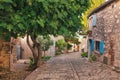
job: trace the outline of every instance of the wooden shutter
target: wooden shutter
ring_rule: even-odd
[[[91,40],[90,46],[90,50],[93,51],[94,49],[94,40]]]
[[[105,42],[101,41],[100,42],[99,49],[100,47],[99,51],[101,55],[104,53],[104,43]]]
[[[95,27],[96,25],[96,15],[95,14],[91,17],[93,17],[92,20],[92,26]]]

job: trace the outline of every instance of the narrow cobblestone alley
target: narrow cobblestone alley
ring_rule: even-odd
[[[39,68],[38,68],[28,76],[25,80],[120,80],[120,74],[115,72],[116,71],[112,71],[111,69],[104,65],[98,62],[92,62],[92,63],[87,61],[85,58],[81,58],[79,53],[72,53],[68,54],[64,54],[60,56],[55,57],[50,60],[44,65]]]

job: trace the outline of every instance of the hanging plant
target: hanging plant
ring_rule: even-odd
[[[88,30],[87,33],[88,35],[92,35],[92,30]]]

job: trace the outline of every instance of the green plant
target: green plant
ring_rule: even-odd
[[[47,51],[50,47],[51,46],[53,45],[53,41],[51,40],[50,36],[43,36],[39,35],[37,38],[37,42],[42,45],[41,46],[41,47],[44,52],[44,57],[45,55],[45,51]]]
[[[79,38],[75,37],[76,36],[78,35],[73,35],[71,36],[65,36],[65,41],[68,42],[78,45],[82,42],[79,42]]]
[[[88,57],[88,52],[84,52],[80,55],[83,57]]]
[[[86,38],[88,36],[83,36],[83,38]]]
[[[63,40],[65,39],[60,39],[62,40],[58,40],[56,43],[56,47],[60,50],[64,50],[67,45],[65,41]]]
[[[31,56],[29,59],[30,59],[30,66],[32,66],[34,64],[34,60]]]
[[[69,50],[73,47],[72,46],[69,42],[67,45],[67,49]]]
[[[90,56],[90,61],[96,61],[96,56],[92,54]]]
[[[87,33],[88,34],[92,34],[92,30],[88,30]]]
[[[63,53],[59,52],[56,52],[55,55],[61,55]]]
[[[44,61],[46,61],[50,59],[52,57],[50,56],[43,56],[42,59]]]

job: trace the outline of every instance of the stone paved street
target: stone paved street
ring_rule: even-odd
[[[81,58],[79,53],[71,53],[69,54],[65,54],[55,57],[50,60],[44,65],[37,69],[28,76],[25,80],[120,80],[120,73],[117,73],[106,66],[98,62],[92,62],[92,63],[87,61],[85,58]]]

